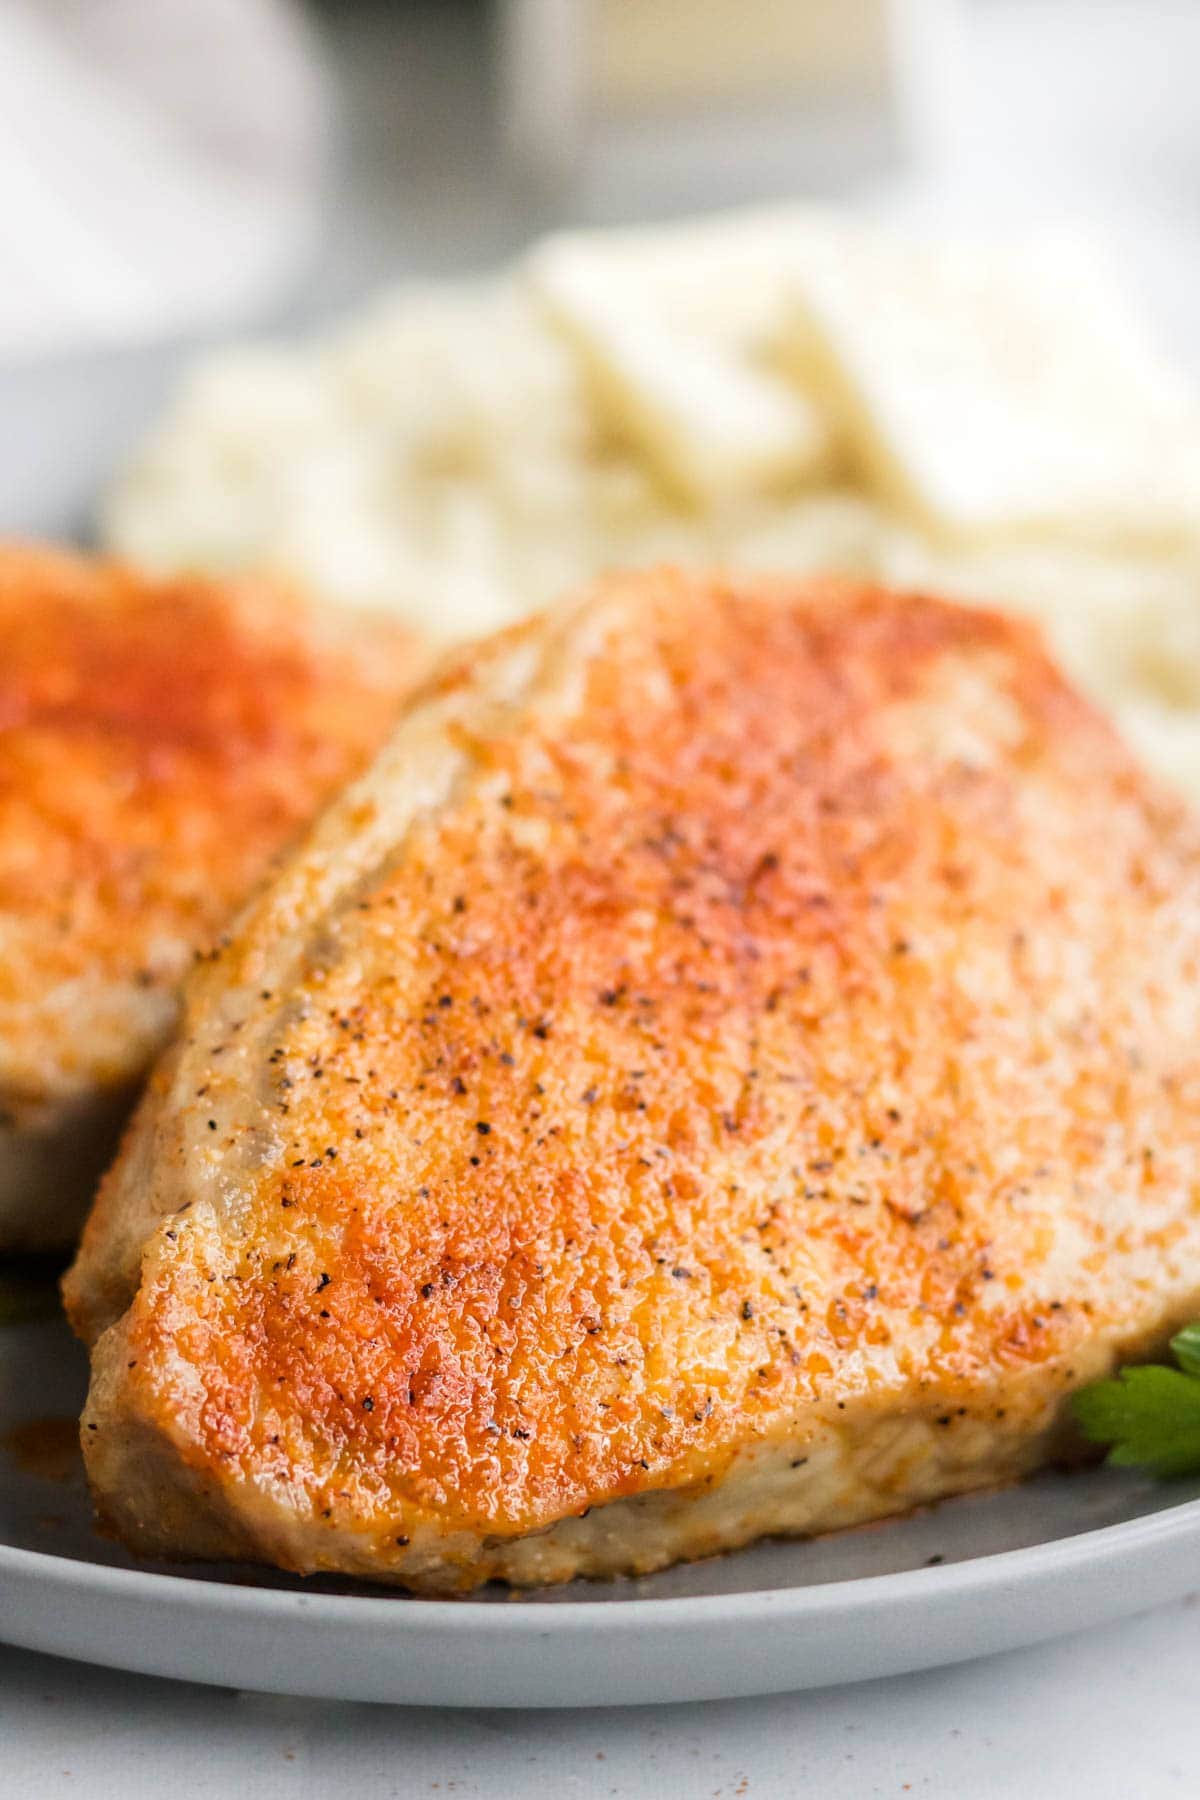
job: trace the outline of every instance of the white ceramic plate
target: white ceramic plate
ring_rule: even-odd
[[[806,1544],[772,1543],[640,1581],[584,1584],[518,1597],[498,1588],[472,1600],[431,1600],[227,1567],[162,1569],[140,1564],[95,1532],[71,1435],[84,1388],[84,1358],[60,1321],[0,1329],[0,1637],[29,1648],[146,1673],[297,1694],[403,1703],[539,1707],[734,1697],[877,1676],[973,1657],[1093,1625],[1180,1595],[1200,1582],[1200,1484],[1182,1490],[1104,1471],[1042,1478],[1017,1490],[952,1502],[915,1517]]]
[[[907,1520],[808,1544],[773,1543],[638,1582],[579,1584],[527,1597],[489,1590],[483,1599],[431,1601],[232,1568],[141,1566],[94,1531],[71,1431],[84,1392],[85,1360],[60,1321],[0,1330],[0,1640],[126,1669],[231,1686],[331,1697],[427,1704],[550,1706],[733,1697],[883,1675],[977,1656],[1093,1625],[1178,1596],[1200,1583],[1200,1487],[1167,1487],[1111,1473],[1042,1478],[1018,1490],[955,1502]],[[171,346],[149,352],[122,352],[0,374],[0,532],[62,533],[84,520],[91,496],[158,410],[186,352]]]

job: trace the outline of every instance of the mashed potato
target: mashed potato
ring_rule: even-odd
[[[554,238],[495,280],[402,290],[316,342],[229,350],[201,362],[103,509],[108,544],[156,569],[279,569],[345,601],[394,611],[442,643],[496,627],[605,569],[661,561],[762,570],[850,569],[1013,607],[1039,617],[1070,670],[1116,714],[1149,761],[1200,799],[1200,422],[1187,387],[1152,356],[1116,300],[1106,273],[1072,242],[1039,240],[1011,246],[909,242],[829,213],[791,208],[652,230]]]

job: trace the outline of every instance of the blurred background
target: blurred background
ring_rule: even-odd
[[[155,421],[197,346],[329,321],[369,292],[403,278],[490,269],[553,226],[661,219],[758,200],[828,198],[883,217],[983,229],[1048,222],[1100,227],[1165,348],[1200,368],[1200,107],[1200,7],[1195,0],[204,0],[0,0],[0,402],[8,428],[0,465],[0,529],[89,531],[92,498]]]
[[[6,211],[0,302],[0,359],[47,357],[85,346],[321,316],[398,274],[485,267],[551,224],[665,217],[761,197],[826,196],[880,209],[980,219],[1098,215],[1144,268],[1167,327],[1181,339],[1200,333],[1178,288],[1200,224],[1200,7],[1191,0],[205,0],[0,0],[0,200]]]

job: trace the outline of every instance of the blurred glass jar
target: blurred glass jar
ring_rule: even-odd
[[[498,0],[502,129],[510,169],[521,183],[551,190],[590,181],[623,191],[636,185],[648,213],[675,205],[730,202],[773,189],[836,193],[894,168],[935,161],[949,137],[948,118],[961,97],[963,78],[958,0]]]

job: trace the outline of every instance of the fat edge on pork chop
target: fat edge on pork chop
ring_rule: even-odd
[[[1190,814],[1142,773],[1108,724],[1064,682],[1030,626],[925,597],[825,582],[738,585],[665,571],[620,579],[450,661],[415,699],[374,767],[335,804],[189,987],[182,1036],[161,1065],[92,1217],[66,1292],[94,1365],[82,1434],[93,1489],[106,1522],[141,1553],[243,1558],[436,1590],[651,1570],[777,1533],[821,1533],[1024,1474],[1061,1450],[1070,1391],[1158,1342],[1200,1299],[1200,843]]]
[[[0,543],[0,1250],[71,1246],[145,1073],[176,1022],[181,976],[280,851],[383,742],[417,665],[414,642],[392,626],[312,606],[291,590],[260,580],[149,579],[119,565],[42,547]]]

